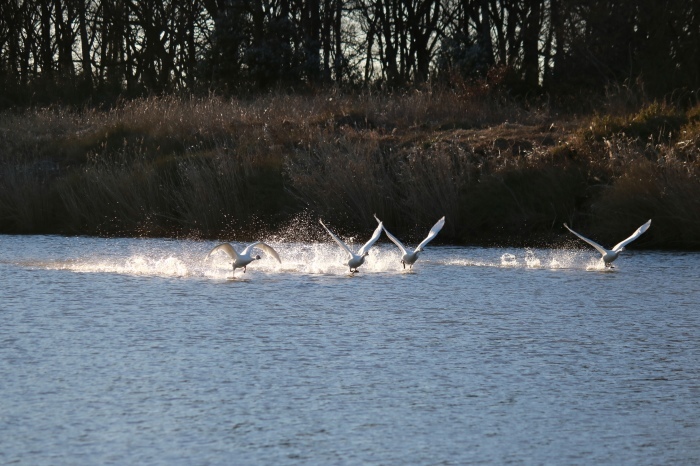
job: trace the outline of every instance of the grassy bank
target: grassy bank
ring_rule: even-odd
[[[416,92],[403,95],[361,95],[271,96],[250,100],[156,98],[127,102],[110,111],[53,108],[0,114],[0,233],[44,233],[197,237],[245,240],[277,234],[289,240],[323,238],[312,225],[320,215],[345,234],[365,234],[373,225],[375,211],[397,235],[416,240],[443,214],[448,221],[439,239],[452,243],[543,245],[570,239],[561,228],[564,221],[604,242],[614,244],[651,217],[654,227],[638,242],[641,247],[700,249],[700,107],[684,110],[654,102],[634,109],[587,116],[559,116],[549,110],[534,110],[496,98],[446,92]]]

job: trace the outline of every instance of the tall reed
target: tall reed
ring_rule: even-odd
[[[288,229],[313,233],[300,219],[327,218],[343,234],[363,234],[374,225],[375,212],[392,230],[408,240],[418,240],[441,215],[448,217],[439,241],[496,244],[547,244],[567,237],[560,224],[567,221],[605,241],[616,241],[648,218],[658,219],[639,246],[696,247],[700,231],[697,202],[700,171],[700,107],[682,111],[670,105],[653,103],[630,113],[584,117],[557,117],[545,110],[533,110],[483,95],[430,90],[421,93],[346,95],[335,91],[308,96],[272,94],[251,100],[156,98],[128,101],[109,111],[52,108],[0,114],[0,232],[51,232],[102,234],[252,238],[277,233],[291,237]]]

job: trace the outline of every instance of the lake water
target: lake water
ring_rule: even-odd
[[[397,249],[390,243],[380,242],[355,277],[348,274],[336,244],[271,243],[280,253],[282,265],[264,257],[233,276],[225,254],[202,260],[215,242],[38,236],[0,236],[0,463],[42,465],[111,464],[247,464],[492,465],[515,464],[700,465],[700,253],[624,251],[612,271],[601,269],[592,247],[578,250],[429,247],[411,272],[402,270]]]

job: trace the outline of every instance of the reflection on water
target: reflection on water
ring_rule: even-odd
[[[291,243],[268,241],[281,255],[282,265],[266,256],[233,274],[226,254],[204,258],[216,242],[120,239],[0,236],[0,408],[0,462],[27,464],[208,464],[505,464],[700,464],[700,254],[625,251],[612,270],[605,269],[593,250],[428,247],[412,270],[403,270],[398,249],[386,241],[373,248],[359,274],[349,275],[341,250],[333,243]]]

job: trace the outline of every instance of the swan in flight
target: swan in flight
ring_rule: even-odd
[[[349,259],[346,265],[348,265],[351,273],[354,273],[358,272],[358,267],[363,264],[366,256],[369,255],[368,251],[380,237],[383,227],[382,223],[380,222],[369,241],[366,243],[359,249],[357,254],[353,253],[348,246],[326,227],[322,220],[319,220],[320,223],[326,230],[335,242],[349,255]]]
[[[237,268],[243,268],[244,274],[246,271],[246,266],[255,260],[261,259],[260,255],[253,256],[251,255],[253,248],[259,248],[276,259],[281,264],[281,260],[277,252],[270,246],[262,242],[257,242],[247,246],[242,252],[237,253],[229,243],[223,243],[213,248],[206,257],[210,257],[215,252],[221,250],[227,253],[233,260],[232,266],[234,273]]]
[[[416,261],[419,254],[428,243],[436,237],[438,233],[443,227],[445,223],[445,218],[444,216],[430,229],[428,236],[413,250],[407,248],[384,227],[384,231],[389,239],[400,249],[402,254],[401,260],[404,270],[407,264],[411,270],[413,265]],[[382,222],[375,215],[375,218],[382,226]]]
[[[635,240],[650,228],[651,219],[636,230],[631,236],[616,245],[609,251],[597,243],[585,237],[573,230],[564,222],[564,226],[572,233],[588,243],[596,249],[602,254],[602,260],[604,261],[605,267],[613,268],[612,263],[624,249],[626,245]]]

